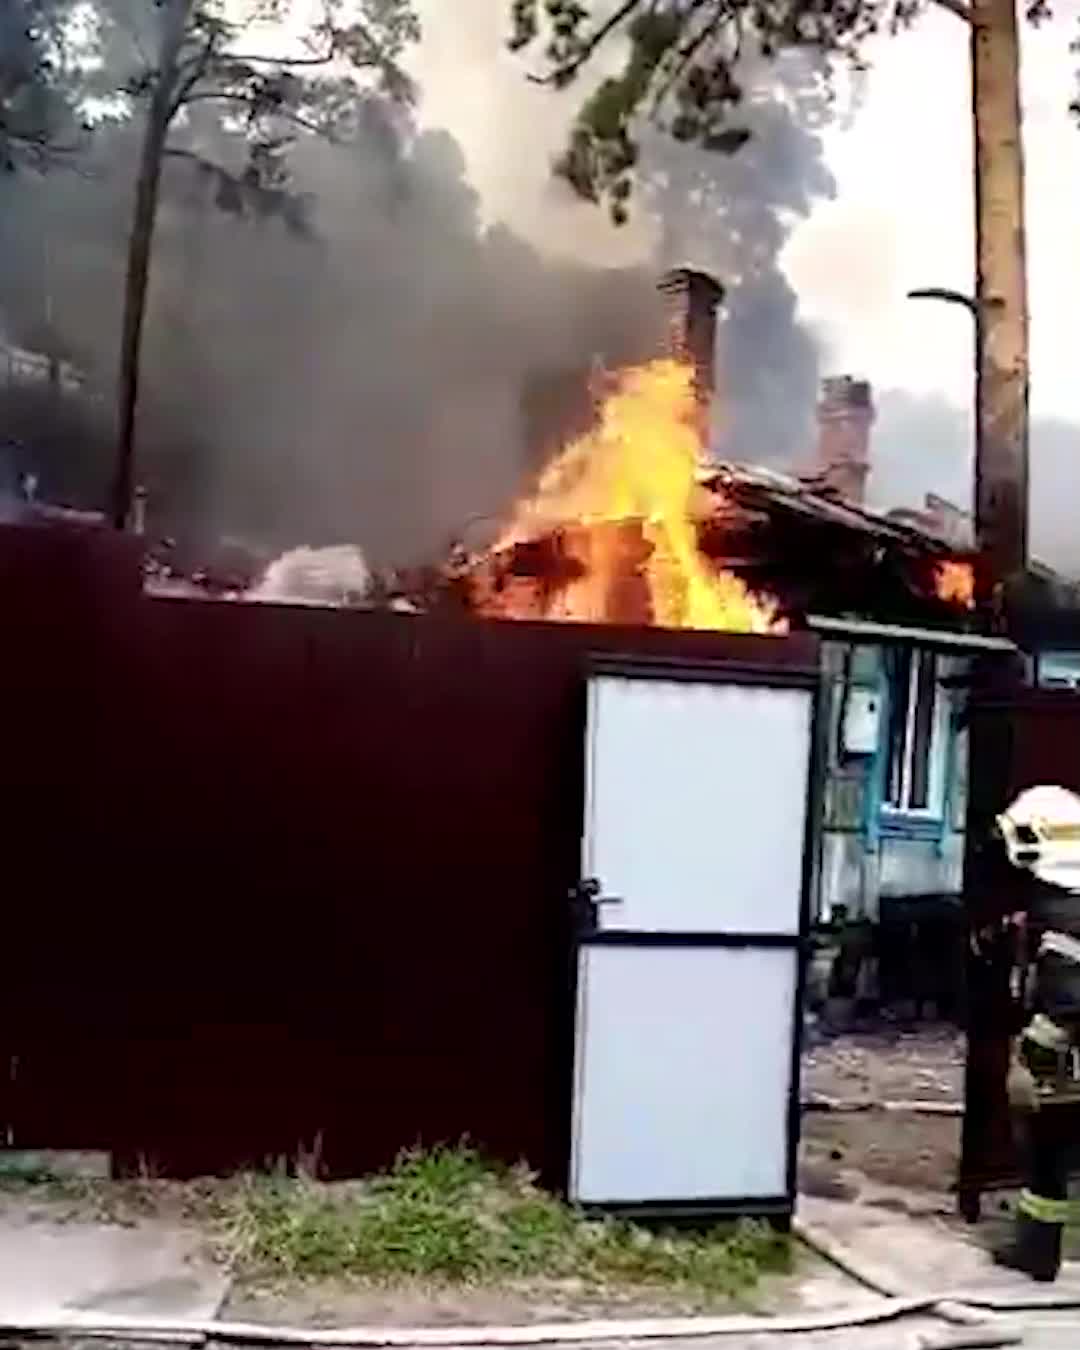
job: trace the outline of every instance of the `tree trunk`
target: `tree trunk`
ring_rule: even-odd
[[[192,0],[164,0],[161,38],[155,82],[143,138],[128,249],[118,391],[118,443],[110,506],[111,521],[115,529],[124,530],[129,523],[134,489],[135,424],[138,393],[142,335],[147,299],[150,263],[164,151],[173,114],[180,55]]]
[[[976,528],[981,557],[979,595],[986,605],[1021,578],[1028,562],[1028,328],[1023,161],[1019,83],[1019,43],[1016,0],[973,0],[971,45],[975,155],[978,334],[976,409]]]

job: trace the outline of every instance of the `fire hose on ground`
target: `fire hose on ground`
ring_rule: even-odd
[[[945,1300],[939,1294],[900,1298],[883,1298],[829,1311],[791,1316],[743,1315],[635,1320],[621,1320],[492,1327],[363,1327],[324,1329],[228,1321],[191,1321],[135,1317],[88,1315],[20,1319],[0,1324],[0,1336],[47,1339],[82,1338],[197,1345],[205,1344],[355,1347],[361,1350],[404,1348],[572,1345],[593,1343],[822,1332],[886,1323],[919,1313],[933,1314]],[[991,1325],[985,1322],[979,1329],[985,1339],[966,1344],[1003,1344],[1002,1340],[985,1341]],[[1079,1295],[1065,1305],[1080,1308]]]
[[[299,1346],[385,1350],[413,1348],[567,1345],[673,1339],[701,1339],[836,1331],[893,1322],[918,1314],[941,1317],[960,1324],[922,1340],[928,1350],[971,1350],[1019,1343],[1022,1334],[1001,1326],[994,1314],[1080,1310],[1080,1293],[1009,1296],[965,1292],[879,1298],[827,1311],[789,1316],[747,1315],[573,1322],[507,1326],[374,1327],[370,1326],[323,1329],[223,1320],[189,1320],[91,1314],[20,1319],[0,1323],[0,1337],[31,1339],[79,1338],[149,1343],[200,1345],[212,1342],[224,1345]]]
[[[795,1220],[794,1233],[804,1244],[866,1288],[874,1297],[836,1309],[795,1315],[738,1315],[585,1321],[503,1326],[378,1327],[312,1328],[215,1319],[201,1320],[79,1313],[15,1319],[0,1323],[0,1338],[61,1340],[75,1337],[129,1342],[197,1345],[308,1346],[323,1350],[352,1347],[362,1350],[402,1350],[406,1347],[434,1350],[444,1347],[504,1347],[722,1338],[731,1336],[790,1335],[843,1330],[894,1322],[921,1314],[952,1324],[940,1333],[925,1333],[921,1340],[922,1350],[982,1350],[1021,1343],[1023,1334],[1001,1325],[997,1314],[1080,1310],[1080,1291],[1053,1293],[1043,1290],[1008,1296],[982,1291],[902,1295],[885,1273],[873,1271],[818,1226]]]

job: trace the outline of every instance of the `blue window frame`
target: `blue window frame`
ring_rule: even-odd
[[[948,701],[940,689],[939,658],[935,652],[913,647],[893,647],[885,652],[885,670],[888,687],[888,714],[882,751],[884,759],[881,804],[883,817],[899,816],[930,821],[941,820],[944,810],[949,733]]]

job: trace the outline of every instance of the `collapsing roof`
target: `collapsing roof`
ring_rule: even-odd
[[[722,494],[748,509],[791,514],[862,534],[899,546],[952,559],[957,557],[957,548],[945,538],[915,523],[908,517],[882,512],[841,496],[826,485],[821,477],[795,477],[763,467],[721,461],[707,467],[699,476],[702,487]]]
[[[967,557],[935,534],[770,469],[718,462],[701,474],[702,509],[695,523],[697,549],[714,573],[736,576],[753,595],[773,597],[775,608],[769,616],[795,627],[805,626],[809,615],[857,616],[866,619],[952,629],[972,626],[972,572]],[[656,622],[641,617],[645,592],[634,582],[651,554],[647,523],[629,519],[580,529],[571,524],[459,561],[449,574],[450,588],[467,610],[495,617],[567,618],[558,597],[579,581],[594,557],[617,551],[623,560],[616,590],[605,601],[609,622]]]
[[[933,627],[968,628],[973,622],[974,575],[970,550],[959,550],[947,538],[910,519],[902,519],[841,496],[818,478],[799,478],[756,466],[719,462],[702,473],[702,485],[716,500],[713,522],[701,527],[701,546],[704,553],[738,568],[751,584],[771,589],[795,624],[805,623],[809,614],[844,616]]]

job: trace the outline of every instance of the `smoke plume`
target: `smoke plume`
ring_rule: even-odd
[[[900,390],[886,390],[877,397],[878,418],[873,441],[873,467],[868,493],[875,504],[885,507],[918,504],[925,492],[933,492],[969,511],[973,506],[973,430],[971,413],[960,410],[939,395],[916,395]],[[1074,482],[1078,430],[1075,424],[1057,418],[1035,417],[1031,429],[1031,481],[1030,485],[1031,547],[1033,557],[1071,576],[1080,576],[1080,545],[1071,511],[1063,509],[1062,486]]]
[[[729,287],[729,314],[721,330],[722,449],[744,458],[789,460],[805,449],[817,375],[816,352],[777,261],[791,222],[831,189],[816,129],[803,115],[815,81],[796,66],[778,69],[772,92],[750,108],[759,138],[735,159],[689,152],[662,140],[647,146],[637,221],[621,233],[549,177],[549,160],[573,110],[573,99],[536,90],[501,48],[506,0],[477,0],[444,18],[428,3],[429,34],[416,62],[422,97],[419,126],[374,104],[348,147],[305,141],[293,155],[295,186],[308,203],[306,233],[279,217],[244,219],[218,208],[216,181],[181,160],[169,161],[156,239],[138,430],[139,467],[155,528],[207,540],[229,535],[273,551],[300,545],[356,544],[377,565],[438,556],[461,529],[501,513],[581,413],[582,378],[596,357],[615,365],[655,352],[662,329],[654,279],[661,266],[686,262],[714,272]],[[100,504],[107,485],[125,247],[138,128],[124,124],[101,131],[88,171],[0,181],[0,322],[11,341],[73,360],[86,372],[93,396],[65,406],[62,436],[48,407],[21,417],[22,437],[47,448],[43,486],[84,504]],[[219,126],[197,123],[186,134],[217,152],[239,153]]]
[[[178,524],[198,518],[206,534],[225,532],[278,548],[301,542],[357,542],[375,559],[400,562],[441,547],[466,518],[502,510],[530,467],[519,404],[523,385],[534,372],[587,365],[595,353],[618,362],[650,352],[658,336],[658,306],[649,273],[596,271],[546,259],[502,226],[484,226],[455,141],[443,131],[403,137],[375,116],[348,150],[308,142],[295,155],[296,186],[312,200],[310,233],[297,236],[281,220],[240,220],[215,208],[214,187],[181,162],[171,168],[156,243],[139,428],[141,472],[151,497]],[[126,129],[106,134],[92,178],[55,177],[3,185],[4,313],[12,338],[41,347],[45,293],[51,297],[52,327],[104,395],[114,379],[133,133]]]
[[[819,350],[811,329],[799,319],[797,297],[781,266],[781,254],[795,224],[809,215],[817,203],[832,196],[836,186],[825,162],[821,131],[831,115],[816,62],[800,53],[789,53],[745,71],[746,98],[739,112],[739,124],[752,132],[751,140],[735,155],[709,154],[655,134],[647,137],[643,159],[643,196],[659,221],[660,251],[666,265],[688,263],[716,275],[729,291],[719,333],[715,427],[716,446],[726,458],[786,464],[803,457],[810,445],[819,373]]]

